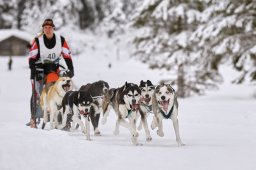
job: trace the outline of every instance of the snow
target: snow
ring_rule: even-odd
[[[29,101],[31,93],[31,87],[29,79],[29,71],[27,58],[13,57],[13,71],[7,71],[8,57],[0,57],[0,104],[0,170],[28,170],[32,169],[43,170],[71,169],[73,170],[84,169],[97,170],[101,169],[110,170],[129,170],[134,169],[153,170],[158,169],[165,170],[169,169],[182,170],[186,169],[193,170],[214,170],[218,169],[225,170],[251,170],[256,169],[255,159],[256,155],[256,102],[253,96],[256,87],[245,85],[234,85],[229,83],[236,74],[228,66],[221,67],[221,71],[224,75],[225,81],[218,91],[210,91],[204,96],[198,96],[180,100],[179,119],[181,137],[186,146],[178,147],[175,141],[174,131],[170,120],[164,120],[164,128],[165,136],[161,138],[151,129],[153,140],[146,143],[144,130],[140,131],[139,141],[144,146],[132,146],[130,139],[130,135],[127,129],[120,128],[120,136],[114,136],[115,114],[111,111],[106,125],[99,124],[102,136],[94,136],[91,130],[92,141],[87,141],[82,133],[78,130],[74,132],[68,132],[57,130],[48,130],[50,125],[46,126],[46,130],[34,129],[25,126],[29,119]],[[84,84],[102,79],[108,82],[112,88],[124,85],[125,81],[138,83],[141,79],[145,80],[150,79],[155,85],[161,78],[160,72],[150,70],[144,65],[121,55],[118,59],[117,57],[114,43],[106,39],[101,39],[94,48],[84,47],[83,53],[73,57],[75,70],[74,82],[78,87]],[[111,69],[107,68],[109,63],[113,64]],[[121,48],[120,52],[125,53],[125,48]],[[91,42],[97,42],[99,37]],[[153,119],[151,114],[149,120]]]

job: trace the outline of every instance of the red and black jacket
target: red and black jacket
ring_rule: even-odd
[[[31,77],[29,78],[33,79],[35,75],[36,69],[37,67],[45,69],[47,68],[40,62],[40,49],[38,37],[36,37],[33,41],[30,49],[29,58],[29,67],[31,70]],[[70,71],[74,72],[73,64],[71,56],[71,52],[67,43],[64,37],[61,36],[61,40],[62,48],[61,53],[65,61],[67,66]],[[56,40],[55,33],[52,39],[48,40],[44,34],[41,36],[43,36],[44,42],[46,47],[50,49],[54,47],[56,43]],[[55,69],[58,69],[58,62],[57,64]]]

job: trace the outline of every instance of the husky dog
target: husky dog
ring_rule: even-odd
[[[111,108],[114,108],[114,101],[117,90],[117,88],[110,88],[108,92],[104,97],[102,106],[103,112],[102,124],[104,125],[107,121],[107,117],[109,116],[109,111],[110,113]]]
[[[94,131],[95,135],[100,135],[100,132],[98,128],[98,124],[100,116],[100,114],[102,111],[102,106],[104,98],[104,96],[108,93],[109,87],[108,83],[104,81],[101,80],[93,83],[89,83],[80,87],[79,91],[84,91],[89,92],[93,99],[93,103],[94,103],[96,107],[91,108],[90,114],[93,127],[94,127]]]
[[[73,84],[70,77],[60,77],[54,84],[54,85],[49,87],[48,91],[44,88],[41,94],[40,99],[40,103],[42,110],[44,114],[44,121],[42,125],[42,129],[44,129],[45,125],[48,121],[48,114],[50,114],[50,129],[53,129],[57,127],[58,125],[58,119],[59,107],[61,107],[61,103],[63,98],[65,94],[73,88]]]
[[[181,140],[179,132],[178,113],[178,103],[176,94],[174,89],[168,84],[161,84],[157,86],[153,95],[152,101],[153,105],[153,111],[154,115],[152,123],[151,128],[154,129],[158,126],[157,134],[161,137],[165,136],[164,135],[163,128],[162,119],[172,119],[173,125],[175,132],[176,137],[176,141],[180,147],[181,146],[184,145]]]
[[[141,113],[140,105],[139,103],[141,95],[141,91],[139,87],[135,84],[126,82],[125,85],[119,88],[115,89],[111,89],[110,92],[112,95],[112,97],[110,97],[110,103],[109,103],[113,108],[115,112],[117,115],[116,127],[114,132],[115,136],[119,134],[119,125],[128,128],[132,136],[131,139],[133,144],[136,145],[140,145],[137,140],[138,134],[136,130],[136,122],[139,116],[145,115]],[[109,108],[107,104],[106,108],[104,105],[104,111],[103,113],[110,109]],[[128,119],[128,121],[125,120]],[[105,113],[104,116],[105,118]]]
[[[139,87],[141,90],[140,107],[143,113],[145,114],[143,118],[145,119],[141,119],[140,125],[139,125],[138,129],[140,130],[142,126],[143,125],[146,135],[146,140],[151,142],[152,138],[150,134],[147,121],[147,117],[149,112],[152,112],[152,98],[154,91],[155,87],[154,86],[150,80],[145,81],[141,80]]]
[[[66,93],[62,101],[62,108],[63,114],[62,125],[58,128],[60,129],[64,128],[66,125],[68,115],[72,114],[72,120],[73,122],[70,130],[73,131],[76,124],[79,124],[83,133],[86,134],[86,138],[87,140],[91,140],[90,137],[90,127],[89,112],[93,106],[93,100],[91,96],[88,92],[82,91],[70,91]],[[83,123],[83,122],[80,118],[80,117],[84,117],[85,119],[85,127]]]

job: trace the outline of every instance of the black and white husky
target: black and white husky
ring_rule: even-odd
[[[157,133],[160,137],[164,136],[162,120],[165,119],[172,119],[174,129],[176,137],[176,141],[180,147],[181,146],[184,145],[181,140],[179,132],[178,112],[178,104],[177,97],[175,91],[171,86],[170,84],[161,84],[157,86],[153,95],[152,102],[153,111],[154,115],[153,120],[151,126],[152,130],[158,127]]]
[[[66,93],[62,101],[62,107],[63,117],[61,126],[58,128],[60,129],[64,128],[66,125],[68,115],[72,115],[72,125],[70,130],[72,131],[75,129],[75,125],[78,124],[81,128],[82,132],[86,135],[86,139],[89,140],[91,140],[90,135],[90,121],[89,116],[91,108],[94,107],[93,100],[89,93],[82,91],[70,91]],[[85,118],[85,126],[81,119]]]
[[[109,84],[106,82],[101,80],[93,83],[89,83],[80,87],[79,91],[84,91],[88,93],[92,96],[93,100],[93,102],[96,107],[91,108],[90,113],[92,124],[94,128],[94,131],[95,135],[100,135],[100,132],[98,126],[100,115],[100,114],[102,111],[102,105],[104,98],[104,97],[108,92],[109,88]]]
[[[155,87],[154,86],[150,80],[145,81],[141,80],[139,87],[141,90],[140,108],[141,108],[143,114],[144,112],[144,119],[141,119],[141,120],[140,124],[138,128],[140,130],[142,128],[142,124],[143,125],[146,135],[146,139],[147,141],[151,141],[152,139],[148,126],[147,119],[149,112],[152,112],[152,98],[154,91]]]
[[[136,122],[139,117],[145,115],[141,113],[140,104],[139,105],[141,95],[141,91],[137,84],[129,83],[126,82],[122,87],[116,89],[112,89],[110,90],[111,94],[110,101],[106,107],[104,107],[104,119],[107,114],[105,112],[109,112],[109,104],[111,105],[115,112],[117,116],[116,126],[115,129],[114,134],[117,135],[119,134],[119,127],[120,125],[129,129],[130,132],[132,137],[131,138],[133,144],[135,145],[139,145],[138,140],[137,142],[138,133],[136,127]]]

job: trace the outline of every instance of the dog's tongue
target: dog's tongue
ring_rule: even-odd
[[[133,111],[138,109],[139,108],[139,104],[132,104],[132,108],[131,108]]]
[[[169,103],[169,101],[162,101],[161,104],[163,106],[163,110],[166,112],[167,112]]]
[[[149,103],[151,99],[150,97],[148,98],[146,98],[144,99],[146,103]]]
[[[88,113],[89,112],[82,111],[78,112],[82,115],[86,116]]]

